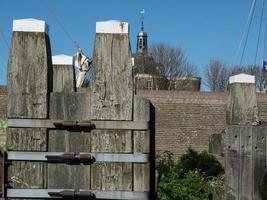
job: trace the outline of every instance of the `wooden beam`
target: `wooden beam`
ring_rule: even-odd
[[[91,116],[92,120],[133,120],[133,78],[131,60],[131,55],[128,32],[128,23],[109,21],[105,22],[97,23],[97,30],[94,47],[93,62],[94,69],[93,70],[92,86],[91,103]],[[92,180],[91,181],[91,189],[102,190],[117,190],[132,191],[133,185],[132,168],[132,164],[128,163],[102,163],[100,164],[96,164],[91,167]],[[133,153],[132,136],[132,132],[123,130],[111,130],[107,131],[103,130],[93,130],[91,134],[91,152],[98,152],[121,153]],[[113,30],[117,30],[116,34]],[[114,32],[109,32],[110,29]]]
[[[52,86],[52,74],[51,51],[47,26],[44,21],[28,19],[24,20],[15,20],[13,23],[13,32],[8,65],[8,118],[27,118],[44,119],[48,118],[49,93],[51,92]],[[8,169],[8,179],[14,188],[46,188],[46,164],[35,162],[16,162],[14,161]],[[7,150],[28,151],[47,151],[47,130],[44,128],[27,128],[23,129],[19,128],[7,128]]]

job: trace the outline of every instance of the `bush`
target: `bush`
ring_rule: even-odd
[[[157,161],[156,168],[158,171],[159,176],[158,179],[158,200],[168,200],[172,199],[179,200],[207,200],[211,194],[219,194],[219,195],[223,193],[223,168],[213,155],[206,152],[198,153],[190,148],[187,153],[177,160],[173,160],[173,154],[167,151],[157,156]]]
[[[190,171],[197,171],[202,174],[205,178],[217,176],[223,173],[224,171],[222,166],[215,156],[205,151],[199,153],[190,148],[189,148],[187,152],[187,154],[183,155],[178,162],[178,167],[177,165],[179,172],[181,175],[185,174]]]

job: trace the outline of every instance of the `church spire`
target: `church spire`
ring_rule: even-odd
[[[144,17],[145,11],[144,9],[140,12],[141,16],[141,29],[138,34],[137,37],[137,47],[136,49],[137,53],[146,53],[147,51],[147,34],[144,30]]]

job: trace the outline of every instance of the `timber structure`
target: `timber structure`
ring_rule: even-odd
[[[92,92],[76,92],[74,68],[70,57],[63,55],[57,56],[52,59],[49,38],[48,25],[43,21],[30,19],[14,21],[12,43],[9,59],[8,72],[8,107],[7,150],[2,156],[2,168],[6,176],[1,178],[3,182],[1,197],[13,199],[47,199],[62,198],[81,199],[155,199],[155,144],[154,140],[155,134],[154,108],[148,100],[134,95],[133,77],[131,59],[131,52],[128,31],[130,26],[125,22],[115,21],[97,22],[93,64]]]

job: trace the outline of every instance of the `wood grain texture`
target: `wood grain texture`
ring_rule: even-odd
[[[12,40],[9,58],[8,67],[8,118],[34,118],[39,119],[48,118],[49,94],[52,88],[52,73],[51,52],[49,38],[45,33],[13,32]],[[46,164],[39,162],[27,162],[13,161],[11,166],[8,169],[8,178],[10,182],[10,185],[16,188],[46,188]],[[47,151],[47,129],[33,128],[21,129],[9,128],[7,136],[7,150],[28,151]]]
[[[75,77],[75,73],[74,66],[70,65],[53,65],[53,92],[72,92],[76,91]]]
[[[235,84],[230,84],[230,91],[226,115],[226,121],[228,125],[247,125],[258,124],[259,120],[257,103],[256,96],[256,91],[255,84],[247,83],[233,83]]]
[[[225,186],[226,200],[239,200],[239,171],[240,165],[239,161],[240,155],[240,132],[239,128],[234,126],[227,127],[226,136],[226,184]]]
[[[50,104],[50,118],[53,119],[76,120],[90,120],[90,93],[77,93],[51,93]],[[48,188],[85,189],[90,189],[90,166],[86,165],[78,165],[56,164],[48,164],[48,180],[47,182]],[[72,130],[49,130],[48,147],[48,151],[53,152],[90,152],[90,132],[84,132]]]
[[[131,54],[128,34],[101,34],[97,33],[95,40],[93,66],[94,65],[92,83],[91,106],[91,118],[94,120],[133,120],[133,79],[131,61]],[[91,166],[91,188],[101,190],[122,190],[131,191],[133,187],[132,167],[132,163],[98,163]],[[93,130],[91,134],[91,152],[128,153],[133,153],[132,136],[132,131],[109,131]]]
[[[8,64],[8,112],[8,118],[48,118],[48,95],[52,88],[52,73],[51,52],[49,38],[45,33],[15,32],[14,32],[13,33],[10,52]]]
[[[94,69],[93,68],[92,89],[92,108],[91,106],[92,119],[105,120],[111,119],[116,120],[132,120],[133,94],[133,78],[131,62],[131,53],[129,43],[129,38],[127,34],[96,34],[93,59],[93,63]]]
[[[233,200],[231,199],[240,200],[262,200],[263,198],[260,189],[262,182],[266,169],[266,138],[267,126],[229,126],[227,132],[227,139],[226,168],[226,199]]]
[[[243,199],[252,200],[253,192],[253,172],[252,151],[252,127],[250,126],[246,126],[241,128],[240,131],[240,155],[239,160],[236,161],[241,163],[240,164],[240,168],[239,177],[240,175],[239,184],[239,199]]]
[[[150,185],[150,165],[149,163],[147,164],[134,164],[134,191],[149,191],[151,190]],[[134,99],[134,120],[139,121],[150,121],[150,104],[149,100],[146,99],[141,97],[135,96]],[[134,131],[134,136],[133,140],[134,144],[134,153],[150,153],[150,132],[148,131]]]
[[[265,127],[254,127],[252,128],[253,136],[253,145],[252,143],[253,151],[253,175],[254,179],[253,186],[253,200],[261,200],[263,199],[261,195],[260,188],[261,182],[263,178],[264,174],[266,170],[266,136],[267,128]]]

